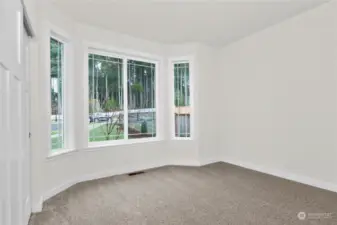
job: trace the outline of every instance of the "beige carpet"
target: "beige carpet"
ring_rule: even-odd
[[[267,175],[222,163],[216,163],[211,165],[198,168],[194,167],[180,167],[172,166],[149,170],[144,174],[131,177],[125,175],[102,179],[78,184],[59,194],[46,202],[41,213],[35,214],[31,217],[30,225],[159,225],[173,225],[177,224],[194,225],[215,225],[219,224],[242,225],[299,225],[303,224],[314,225],[337,225],[337,194]],[[299,220],[297,214],[302,211],[308,213],[305,220]]]

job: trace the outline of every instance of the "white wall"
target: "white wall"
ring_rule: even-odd
[[[219,77],[224,86],[220,101],[222,105],[222,125],[223,129],[222,158],[227,161],[309,183],[337,191],[337,22],[337,3],[333,1],[310,11],[241,40],[222,49],[221,70]]]
[[[202,164],[206,164],[220,160],[221,150],[221,142],[223,134],[222,127],[222,123],[223,117],[221,113],[221,109],[222,105],[221,100],[223,93],[223,84],[221,76],[219,72],[219,50],[206,46],[199,46],[197,57],[197,64],[198,82],[196,86],[197,91],[196,96],[197,101],[196,110],[198,121],[197,134],[197,138],[199,145],[199,159]]]
[[[198,165],[209,161],[199,159],[197,133],[193,141],[172,141],[169,128],[172,105],[169,94],[168,59],[173,57],[192,56],[195,60],[196,64],[200,65],[204,59],[197,56],[205,51],[202,46],[195,44],[176,45],[168,46],[139,39],[86,25],[76,23],[45,2],[38,5],[45,10],[39,10],[37,36],[37,41],[34,46],[34,59],[31,85],[32,113],[31,123],[32,137],[32,188],[33,210],[40,211],[42,201],[77,182],[91,179],[155,167],[174,164],[185,165]],[[83,112],[87,110],[87,105],[84,100],[86,80],[85,67],[85,49],[89,42],[100,48],[126,52],[132,54],[146,54],[143,56],[156,57],[160,60],[159,107],[160,112],[159,125],[161,139],[156,142],[94,148],[88,148],[86,128],[87,118]],[[73,138],[71,144],[72,151],[66,154],[48,158],[50,137],[49,132],[50,121],[49,104],[49,76],[48,69],[49,65],[48,58],[50,29],[69,40],[69,56],[72,60],[67,70],[70,87],[73,91],[69,94],[69,111],[73,129],[70,129],[70,134]],[[205,90],[203,93],[208,96],[205,100],[209,99],[211,92]],[[196,128],[200,123],[197,116],[195,117]],[[196,87],[199,80],[196,73],[195,78]],[[209,53],[211,48],[206,48]],[[208,124],[208,129],[212,125]]]

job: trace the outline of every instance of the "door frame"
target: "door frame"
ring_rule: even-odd
[[[30,97],[30,78],[31,70],[30,63],[31,55],[30,57],[31,51],[30,45],[31,43],[31,37],[28,32],[25,25],[24,27],[23,37],[22,50],[24,67],[22,71],[23,71],[23,79],[24,85],[22,91],[22,99],[23,103],[22,107],[24,115],[23,114],[24,127],[23,131],[24,153],[24,158],[25,162],[24,162],[23,166],[26,166],[26,170],[29,171],[24,175],[27,175],[27,178],[23,177],[24,184],[27,185],[26,192],[27,196],[22,196],[25,198],[24,205],[24,218],[23,224],[28,224],[32,210],[32,205],[31,201],[32,197],[31,188],[32,190],[31,179],[31,141],[30,137],[31,129],[30,118],[31,114]]]
[[[23,68],[24,75],[23,80],[25,82],[25,86],[23,92],[22,100],[24,101],[25,107],[24,105],[26,115],[24,115],[26,121],[24,135],[26,143],[25,149],[27,156],[28,175],[27,182],[28,188],[27,192],[28,196],[23,197],[27,197],[24,203],[24,212],[23,224],[25,225],[29,223],[30,217],[32,210],[32,200],[31,167],[31,156],[32,158],[31,151],[31,98],[30,87],[31,63],[31,42],[35,37],[35,33],[33,29],[31,21],[29,16],[27,10],[24,0],[21,0],[23,21],[23,26],[22,49],[22,53],[24,56],[25,63],[24,61],[25,68]]]

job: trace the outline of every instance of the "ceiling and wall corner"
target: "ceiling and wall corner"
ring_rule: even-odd
[[[30,23],[31,28],[34,34],[37,27],[37,0],[21,0],[24,6],[26,11],[26,15]]]

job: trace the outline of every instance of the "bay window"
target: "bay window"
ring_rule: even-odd
[[[114,57],[102,54],[89,53],[88,58],[88,98],[89,116],[88,120],[89,142],[99,142],[118,141],[132,139],[152,138],[156,136],[156,106],[155,102],[156,98],[156,64],[151,62],[135,60],[125,57]]]

